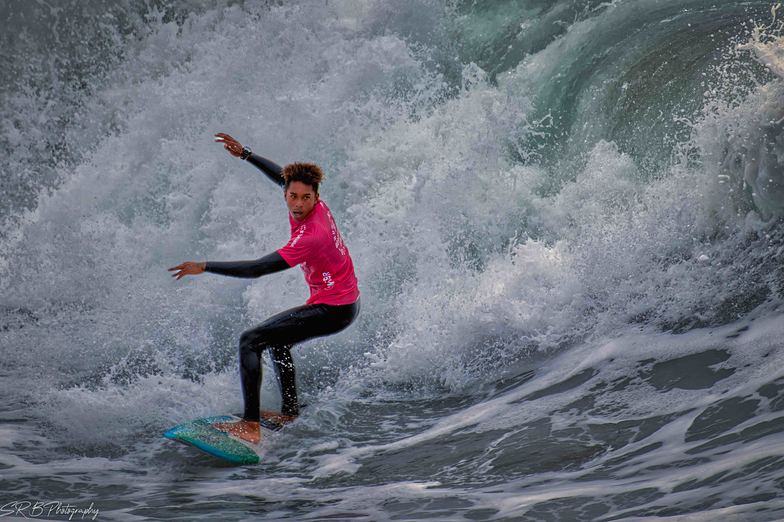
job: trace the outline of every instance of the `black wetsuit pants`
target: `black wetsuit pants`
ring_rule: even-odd
[[[240,371],[244,401],[244,419],[258,422],[260,407],[260,389],[262,380],[261,355],[265,349],[269,350],[280,388],[282,400],[281,412],[286,415],[298,415],[299,411],[296,387],[294,366],[290,350],[294,344],[313,338],[333,334],[344,329],[352,323],[359,311],[359,300],[353,304],[341,305],[312,304],[295,307],[275,315],[254,328],[244,331],[240,337],[239,350]]]

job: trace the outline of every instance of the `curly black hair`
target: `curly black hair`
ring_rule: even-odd
[[[318,187],[324,177],[322,170],[316,165],[312,163],[307,163],[295,162],[285,166],[282,171],[282,175],[285,181],[285,186],[287,189],[291,182],[298,181],[306,184],[312,186],[315,193],[318,194]]]

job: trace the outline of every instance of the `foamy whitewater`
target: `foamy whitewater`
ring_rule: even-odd
[[[631,520],[764,521],[784,518],[784,40],[776,7],[764,1],[643,0],[471,1],[446,0],[247,2],[107,2],[3,3],[0,93],[0,350],[0,516],[68,520],[68,505],[83,520]],[[165,269],[183,261],[255,259],[285,244],[290,229],[280,189],[211,140],[214,132],[226,132],[278,163],[313,160],[328,176],[321,190],[351,251],[362,291],[362,312],[353,326],[337,335],[304,343],[294,350],[303,415],[293,427],[267,437],[261,465],[237,468],[161,437],[165,428],[196,417],[242,411],[236,355],[239,333],[278,311],[303,303],[308,294],[299,269],[247,281],[208,274],[175,281]],[[265,371],[263,406],[274,410],[279,402],[271,371]]]

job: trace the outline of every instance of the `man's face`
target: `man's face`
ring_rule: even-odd
[[[313,209],[318,200],[318,194],[314,192],[313,187],[300,181],[292,181],[285,190],[284,195],[290,213],[296,221],[301,221],[305,219]]]

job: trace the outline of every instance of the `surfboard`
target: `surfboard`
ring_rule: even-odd
[[[260,462],[260,445],[255,445],[251,443],[238,440],[214,427],[212,423],[234,421],[241,420],[235,415],[222,415],[195,419],[173,427],[164,433],[164,437],[190,445],[209,454],[235,464],[256,464]]]

